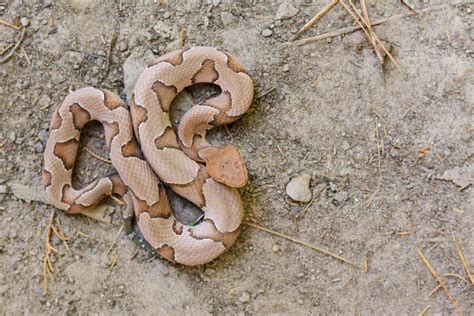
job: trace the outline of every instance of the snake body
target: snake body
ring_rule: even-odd
[[[189,265],[203,264],[214,259],[232,245],[239,233],[243,214],[242,201],[236,188],[244,185],[247,181],[247,172],[238,150],[232,146],[215,147],[206,141],[206,132],[213,127],[231,123],[239,118],[248,110],[253,98],[253,84],[244,67],[231,55],[210,47],[196,47],[186,50],[179,50],[160,57],[144,70],[138,79],[128,108],[118,95],[106,90],[89,87],[77,90],[69,94],[53,114],[44,155],[43,181],[48,199],[58,208],[70,213],[86,213],[105,197],[114,194],[123,196],[133,209],[139,228],[145,239],[160,255],[171,261]],[[71,180],[82,128],[88,121],[100,121],[103,126],[110,159],[119,174],[96,179],[80,189],[74,189]],[[220,87],[221,94],[192,107],[182,118],[176,135],[171,125],[169,111],[172,100],[185,88],[196,83],[212,83]],[[195,226],[188,226],[178,222],[172,213],[166,192],[168,188],[201,208],[204,214],[203,220]]]

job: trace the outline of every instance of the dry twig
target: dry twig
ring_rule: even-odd
[[[45,248],[43,262],[43,294],[47,295],[48,291],[48,279],[49,277],[53,278],[54,268],[50,260],[50,256],[51,252],[57,252],[57,250],[50,244],[50,240],[52,231],[53,219],[56,211],[52,210],[48,223],[47,228],[45,242]]]
[[[444,276],[442,277],[453,277],[457,278],[466,283],[470,283],[468,281],[461,276],[457,274],[453,273],[446,273],[442,275]],[[438,284],[429,294],[428,296],[430,297],[435,293],[441,288],[441,284]]]
[[[354,32],[361,29],[360,25],[355,25],[357,26],[346,27],[336,30],[328,32],[315,36],[306,38],[292,42],[296,45],[299,46],[315,42],[321,40],[338,36]],[[375,20],[371,23],[372,27],[391,21],[396,20],[415,15],[413,12],[408,12],[410,13],[397,14],[390,17]],[[419,11],[419,13],[426,13],[426,12],[438,10],[446,8],[446,4],[442,4],[424,9]]]
[[[308,22],[296,33],[292,40],[292,41],[296,39],[297,37],[310,28],[317,23],[320,19],[322,17],[333,8],[333,6],[337,4],[339,0],[331,0],[331,2],[329,3],[318,13]]]
[[[428,260],[419,249],[417,249],[418,255],[429,271],[435,279],[443,289],[455,308],[457,312],[461,315],[463,315],[463,313],[458,304],[456,300],[449,290],[443,278],[440,277],[436,272]]]
[[[353,10],[350,8],[341,0],[340,3],[351,15],[363,31],[368,41],[372,46],[379,60],[381,66],[382,72],[383,70],[384,58],[379,48],[379,46],[382,48],[386,55],[388,55],[397,68],[401,71],[400,67],[388,50],[385,47],[381,41],[375,33],[372,28],[372,24],[369,18],[368,11],[365,5],[365,1],[361,0],[362,9],[364,16],[360,16],[352,1],[350,2]],[[364,26],[361,22],[361,19],[364,23]]]
[[[31,65],[31,61],[27,53],[24,48],[25,47],[21,47],[21,50],[25,58],[25,59],[29,65]]]
[[[309,248],[326,255],[334,258],[340,261],[350,265],[357,268],[361,268],[358,265],[338,255],[331,252],[315,246],[306,242],[300,240],[278,232],[272,230],[261,226],[255,223],[247,221],[243,221],[243,224],[250,227],[260,230],[264,231],[270,234],[286,239]]]
[[[112,261],[109,267],[110,270],[112,270],[115,266],[117,262],[118,258],[118,255],[116,255]]]
[[[257,99],[261,98],[266,95],[274,91],[275,89],[274,85],[273,87],[272,87],[269,89],[265,91],[263,91],[257,94],[255,98]]]
[[[10,48],[11,48],[15,45],[12,43],[8,45],[0,52],[0,56],[3,56],[6,52],[10,50]]]
[[[378,190],[374,191],[367,201],[364,204],[367,209],[368,208],[370,207],[377,193],[380,192],[380,189],[376,189]]]
[[[180,48],[184,48],[185,44],[185,39],[186,29],[184,28],[182,28],[180,32]]]
[[[8,61],[21,43],[23,41],[25,33],[26,33],[26,28],[24,28],[23,27],[22,32],[18,40],[14,45],[13,47],[7,55],[1,59],[0,60],[0,64],[2,64]]]
[[[310,207],[313,203],[326,188],[326,186],[323,186],[318,192],[314,192],[313,195],[312,199],[310,201],[305,207],[302,212],[297,215],[295,220],[298,222],[300,220],[304,217]]]
[[[113,242],[110,246],[107,252],[107,256],[109,255],[116,243],[124,227],[124,225],[122,225],[119,230]]]
[[[20,29],[21,28],[17,26],[5,21],[1,19],[0,20],[0,24],[1,24],[16,30],[19,31]]]
[[[85,151],[89,153],[90,155],[99,160],[106,163],[111,164],[112,164],[112,161],[108,159],[102,157],[97,154],[90,149],[86,146],[84,145],[83,147]]]
[[[474,285],[474,278],[471,272],[467,261],[465,258],[461,249],[458,241],[453,234],[453,236],[452,237],[457,251],[458,255],[459,256],[465,271],[467,274],[472,285],[473,283]]]
[[[113,33],[111,38],[107,53],[106,60],[106,64],[103,77],[102,78],[103,81],[108,75],[112,59],[112,51],[115,45],[117,40],[117,36],[116,33]]]
[[[430,307],[429,303],[428,306],[427,304],[419,314],[419,316],[424,316],[426,314]]]
[[[72,255],[69,247],[67,243],[68,237],[64,233],[61,228],[59,222],[57,222],[57,228],[54,224],[55,211],[54,208],[51,212],[46,231],[44,250],[43,267],[43,293],[46,295],[48,292],[48,279],[53,278],[53,274],[55,270],[49,256],[53,253],[58,253],[57,249],[52,246],[50,242],[53,232],[61,240],[62,240],[69,254]]]
[[[377,149],[378,165],[378,169],[380,173],[382,171],[381,166],[381,143],[379,134],[379,126],[377,116],[375,119],[376,135]]]

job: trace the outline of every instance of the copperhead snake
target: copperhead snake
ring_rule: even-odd
[[[52,115],[49,135],[44,154],[43,181],[47,197],[54,206],[71,214],[85,213],[107,196],[114,194],[121,195],[134,214],[139,228],[145,239],[159,254],[170,261],[188,265],[202,264],[213,260],[232,245],[240,232],[240,225],[243,218],[243,205],[237,189],[247,183],[247,170],[238,150],[232,146],[215,147],[206,141],[206,132],[214,127],[230,123],[238,119],[248,110],[253,98],[253,83],[245,69],[234,56],[210,47],[196,47],[172,52],[157,59],[142,72],[137,81],[128,108],[120,97],[108,90],[89,87],[79,89],[69,94]],[[81,131],[85,124],[94,120],[103,124],[106,143],[110,159],[119,174],[96,179],[82,188],[76,190],[72,184],[72,177]],[[177,129],[177,136],[171,125],[169,111],[173,99],[185,88],[196,83],[212,83],[220,87],[221,94],[194,106],[185,113]],[[203,220],[195,226],[188,226],[181,223],[173,216],[166,192],[168,188],[201,208],[204,214]]]

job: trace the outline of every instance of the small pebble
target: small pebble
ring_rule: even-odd
[[[46,144],[48,138],[48,134],[47,130],[43,129],[38,133],[38,137],[43,144]]]
[[[35,144],[34,147],[36,153],[42,153],[44,149],[44,147],[42,143],[40,142],[39,142]]]
[[[240,302],[244,303],[248,303],[250,300],[250,296],[248,292],[244,292],[240,295],[239,300]]]
[[[13,132],[10,132],[9,136],[9,140],[12,142],[13,142],[15,141],[17,137],[15,131],[11,131]]]
[[[62,240],[54,234],[52,234],[51,243],[52,241],[53,245],[58,246],[60,243],[61,245]]]
[[[163,18],[167,19],[171,17],[171,13],[168,11],[167,11],[163,14]]]
[[[311,200],[312,194],[309,188],[311,177],[308,175],[304,174],[294,178],[287,184],[286,188],[286,192],[293,200],[301,202],[308,202]]]
[[[0,185],[0,194],[6,194],[8,191],[8,187],[5,185]]]
[[[22,17],[20,20],[20,24],[24,27],[28,26],[29,25],[29,21],[26,17]]]
[[[399,156],[399,150],[396,148],[391,148],[390,151],[390,156],[393,158],[395,158]]]
[[[283,72],[288,72],[289,70],[289,66],[290,65],[287,64],[283,65],[283,69],[282,67]]]
[[[280,250],[280,246],[278,244],[274,244],[272,247],[272,251],[274,252],[278,252]]]
[[[262,36],[264,37],[268,37],[272,36],[273,32],[272,30],[268,29],[264,29],[262,32]]]

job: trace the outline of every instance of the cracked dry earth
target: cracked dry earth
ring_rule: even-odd
[[[380,74],[378,60],[360,31],[297,47],[286,43],[327,1],[260,1],[204,0],[170,1],[166,6],[156,1],[31,0],[0,1],[0,20],[13,22],[17,16],[27,28],[23,42],[8,61],[0,65],[0,171],[0,314],[219,314],[307,315],[314,314],[418,314],[429,304],[428,315],[457,313],[442,289],[428,296],[437,284],[416,253],[419,248],[440,275],[451,273],[462,277],[444,277],[449,288],[465,315],[474,312],[474,294],[451,238],[454,233],[470,266],[474,266],[473,186],[460,190],[454,183],[437,179],[444,171],[474,163],[473,122],[474,86],[471,1],[412,1],[418,10],[442,5],[440,9],[391,21],[376,27],[376,33],[393,47],[393,53],[403,70],[402,74],[388,62],[384,77]],[[43,261],[45,233],[52,207],[39,201],[27,201],[12,190],[20,183],[36,193],[41,187],[42,154],[52,111],[71,90],[91,85],[110,89],[126,98],[138,73],[154,57],[179,48],[183,28],[187,46],[215,46],[234,54],[246,65],[256,85],[257,94],[272,91],[254,100],[251,109],[241,120],[212,134],[215,144],[233,144],[240,149],[249,170],[250,183],[241,190],[247,220],[332,251],[362,266],[368,256],[368,272],[259,230],[245,226],[235,245],[216,260],[198,268],[174,265],[153,254],[139,239],[120,234],[119,207],[109,200],[112,224],[57,212],[57,216],[72,254],[56,236],[51,243],[59,251],[50,257],[56,270],[47,295],[43,295]],[[304,174],[311,175],[310,190],[318,194],[311,205],[291,203],[284,190],[291,178]],[[77,184],[84,183],[96,176],[113,172],[113,168],[82,151],[76,171]],[[353,18],[338,5],[303,37],[351,26]],[[175,103],[176,120],[188,106],[218,92],[210,87],[185,90]],[[398,0],[366,2],[373,19],[409,12]],[[82,142],[97,153],[105,155],[102,130],[92,124]],[[0,51],[17,41],[19,32],[0,24]],[[109,46],[114,33],[116,38],[108,61]],[[181,200],[175,203],[187,209]]]

